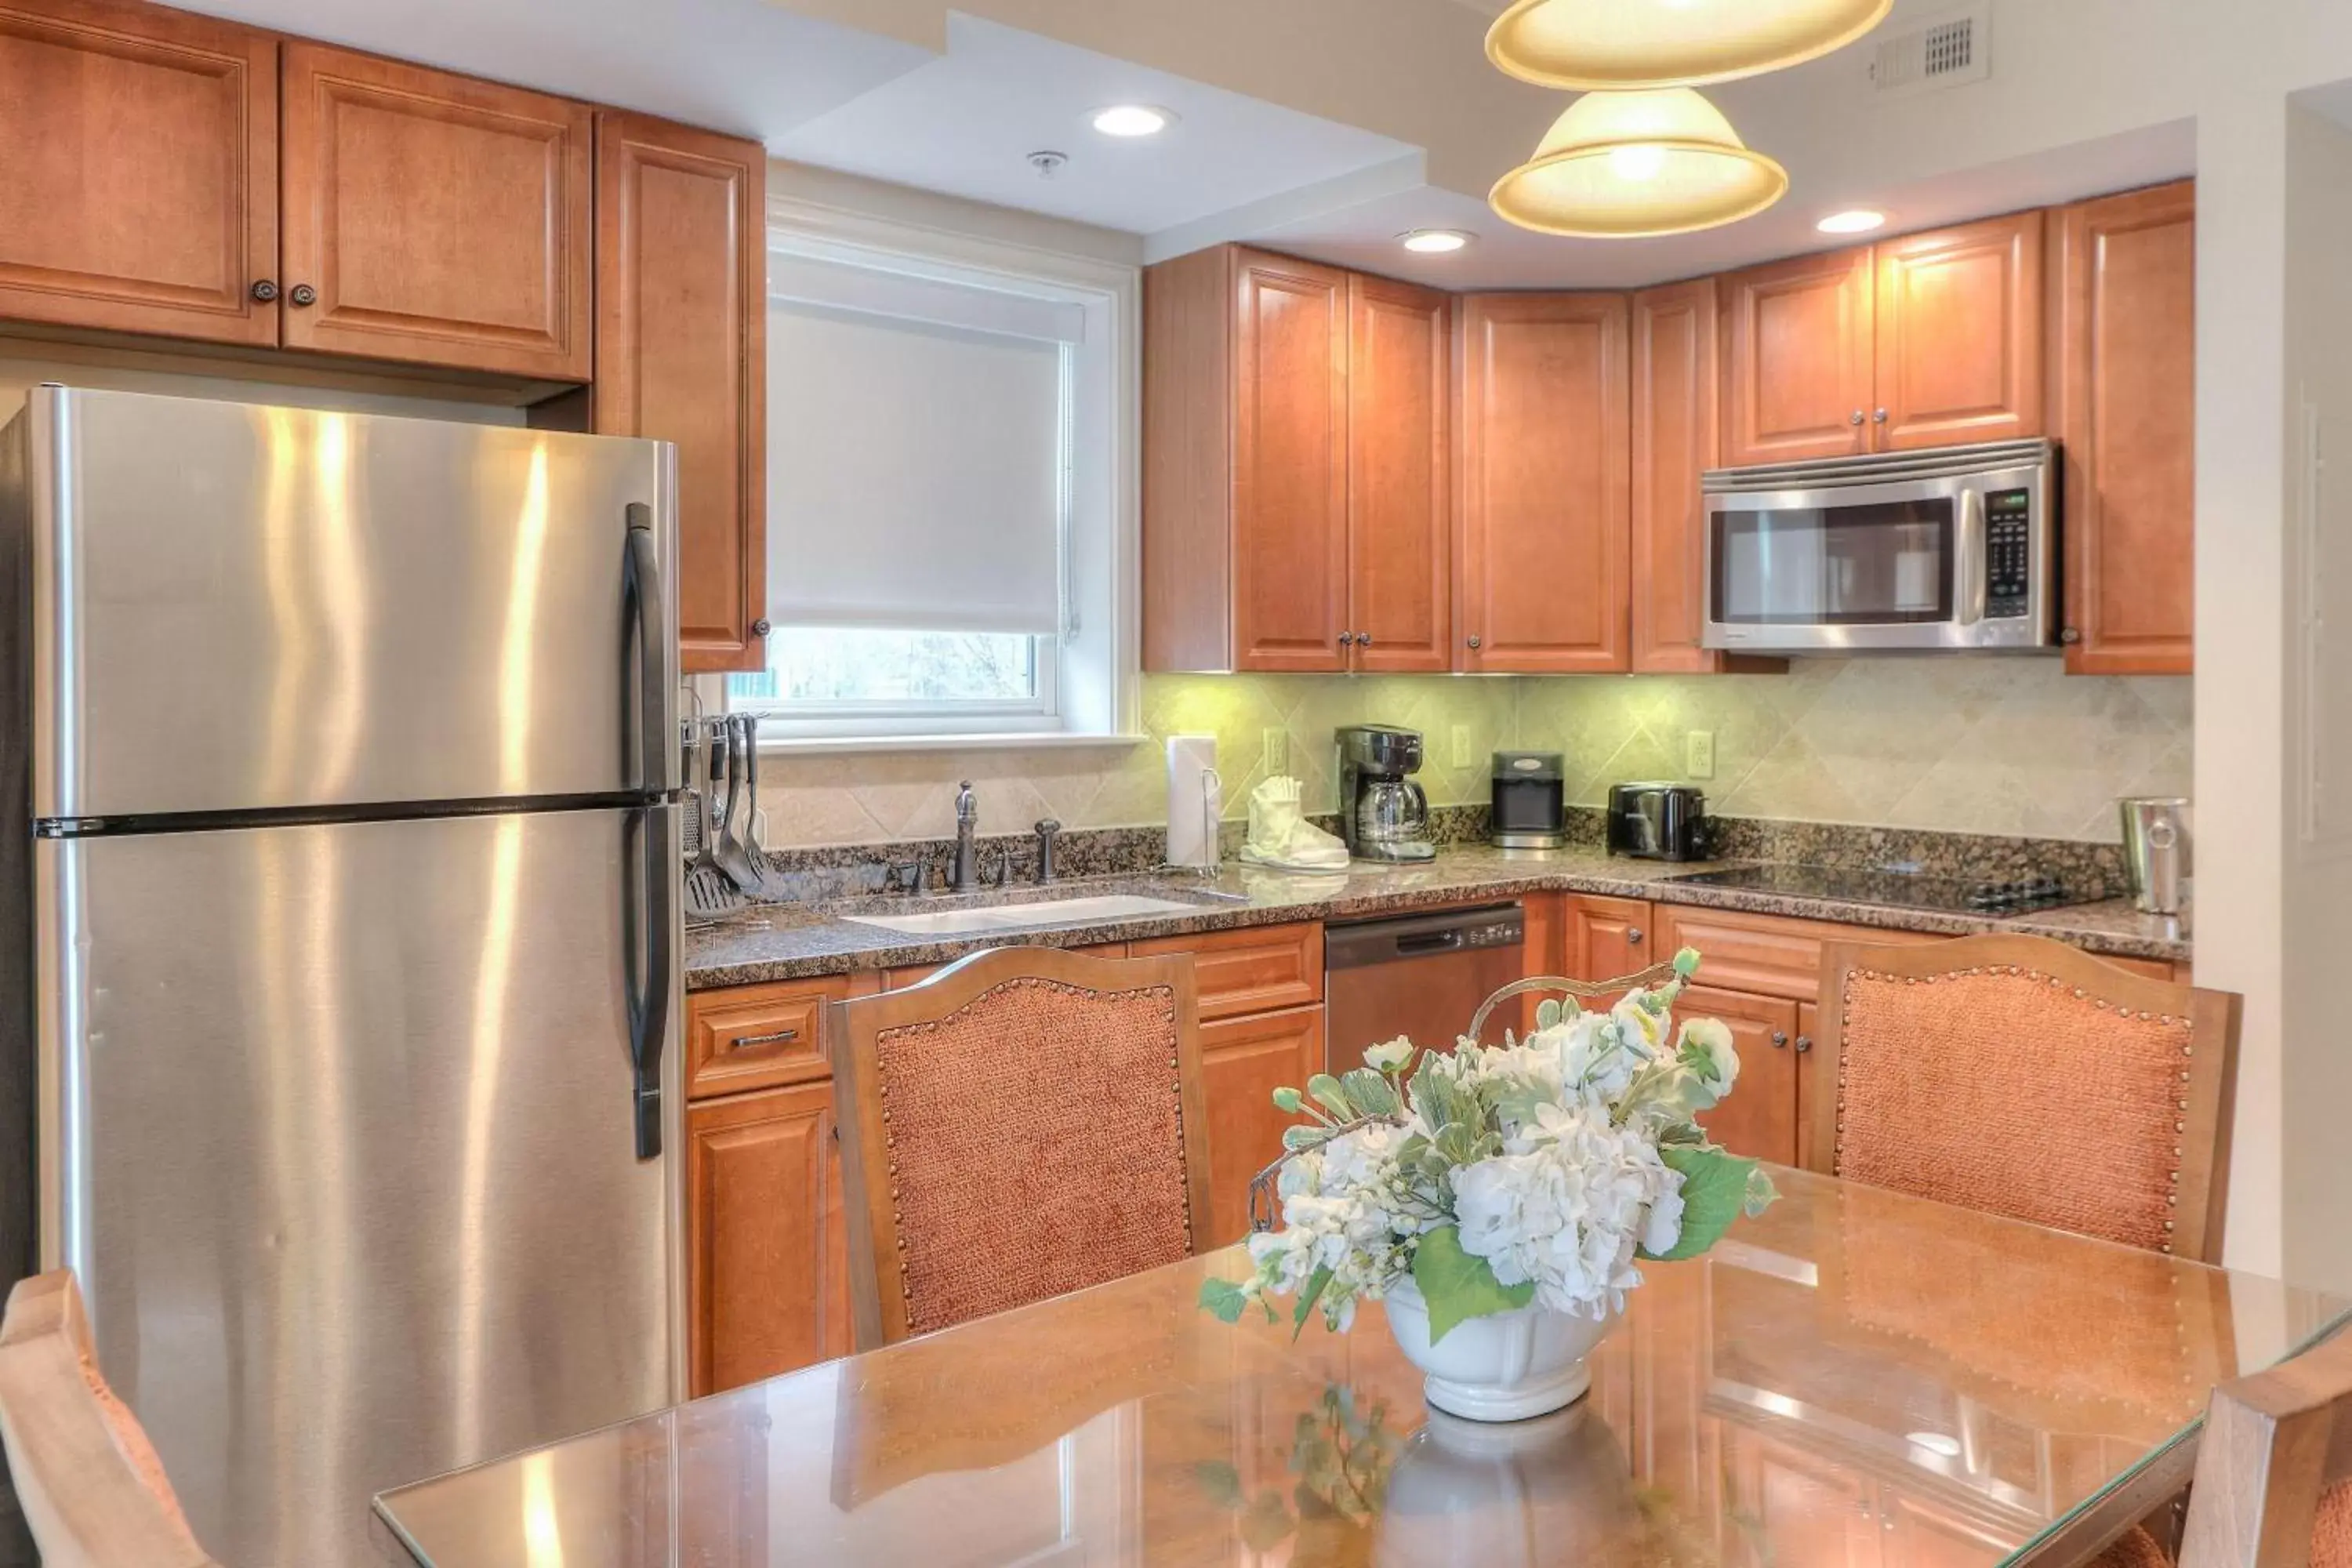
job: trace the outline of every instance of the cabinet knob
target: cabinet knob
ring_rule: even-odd
[[[1358,632],[1355,636],[1355,643],[1360,647],[1370,647],[1373,640],[1370,633],[1365,632]]]
[[[1645,939],[1645,933],[1641,928],[1632,927],[1627,929],[1626,941],[1629,946],[1637,946],[1643,943]]]
[[[1795,1049],[1800,1054],[1809,1053],[1812,1047],[1812,1042],[1809,1035],[1800,1033],[1795,1039]]]
[[[769,635],[772,629],[771,620],[761,616],[751,624],[751,632],[753,637],[763,637]]]
[[[1483,639],[1478,634],[1471,634],[1466,637],[1466,647],[1474,651],[1483,647]]]
[[[289,296],[291,303],[298,308],[307,308],[316,302],[317,295],[315,289],[307,284],[298,284],[292,288]]]
[[[1771,1032],[1770,1039],[1772,1046],[1776,1048],[1786,1048],[1789,1043],[1789,1036],[1785,1031],[1777,1029]]]
[[[250,289],[251,296],[255,300],[265,303],[272,302],[278,299],[279,291],[278,287],[273,279],[262,279],[253,283]]]
[[[1878,424],[1885,424],[1889,418],[1888,410],[1883,407],[1874,409],[1873,416],[1873,422]]]
[[[2061,644],[2074,645],[2081,641],[2081,635],[2077,627],[2068,626],[2062,629],[2060,636]]]
[[[1339,646],[1344,648],[1351,644],[1353,640],[1353,633],[1343,629],[1337,636],[1337,642]]]
[[[1850,425],[1857,426],[1864,423],[1864,416],[1862,410],[1856,409],[1850,414]]]

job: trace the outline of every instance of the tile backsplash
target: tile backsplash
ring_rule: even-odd
[[[1683,777],[1691,731],[1713,734],[1714,776],[1698,782],[1720,815],[2100,841],[2116,838],[2116,796],[2189,793],[2191,775],[2191,683],[2187,678],[2067,678],[2056,658],[1797,659],[1785,676],[1480,678],[1464,677],[1154,676],[1143,681],[1141,724],[1150,742],[1135,746],[818,754],[772,757],[762,772],[772,847],[873,843],[951,834],[951,795],[959,779],[973,780],[984,834],[1017,832],[1047,815],[1073,828],[1157,825],[1165,821],[1165,736],[1214,733],[1229,816],[1242,816],[1249,790],[1265,776],[1265,732],[1277,731],[1311,812],[1334,808],[1333,730],[1346,723],[1380,721],[1421,730],[1427,738],[1423,784],[1435,805],[1485,802],[1491,751],[1510,746],[1566,752],[1571,802],[1599,805],[1612,781]],[[1457,729],[1466,765],[1454,765]]]

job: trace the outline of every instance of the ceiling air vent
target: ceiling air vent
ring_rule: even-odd
[[[1914,23],[1901,32],[1878,38],[1872,52],[1870,69],[1875,95],[1881,100],[1909,96],[1985,79],[1990,72],[1990,0],[1979,2]]]

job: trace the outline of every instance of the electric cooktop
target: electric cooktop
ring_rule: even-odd
[[[2072,890],[2055,878],[2042,874],[2003,882],[1940,878],[1915,872],[1837,868],[1790,864],[1759,864],[1676,875],[1663,879],[1678,883],[1748,889],[1776,894],[1952,913],[2006,916],[2092,901],[2100,895]]]

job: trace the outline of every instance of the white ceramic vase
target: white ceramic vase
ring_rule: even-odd
[[[1586,1357],[1617,1324],[1615,1312],[1596,1320],[1533,1306],[1464,1321],[1433,1344],[1426,1301],[1409,1277],[1389,1291],[1384,1301],[1389,1324],[1407,1359],[1425,1373],[1424,1395],[1431,1407],[1470,1420],[1495,1422],[1517,1421],[1559,1410],[1585,1394],[1591,1383]]]

